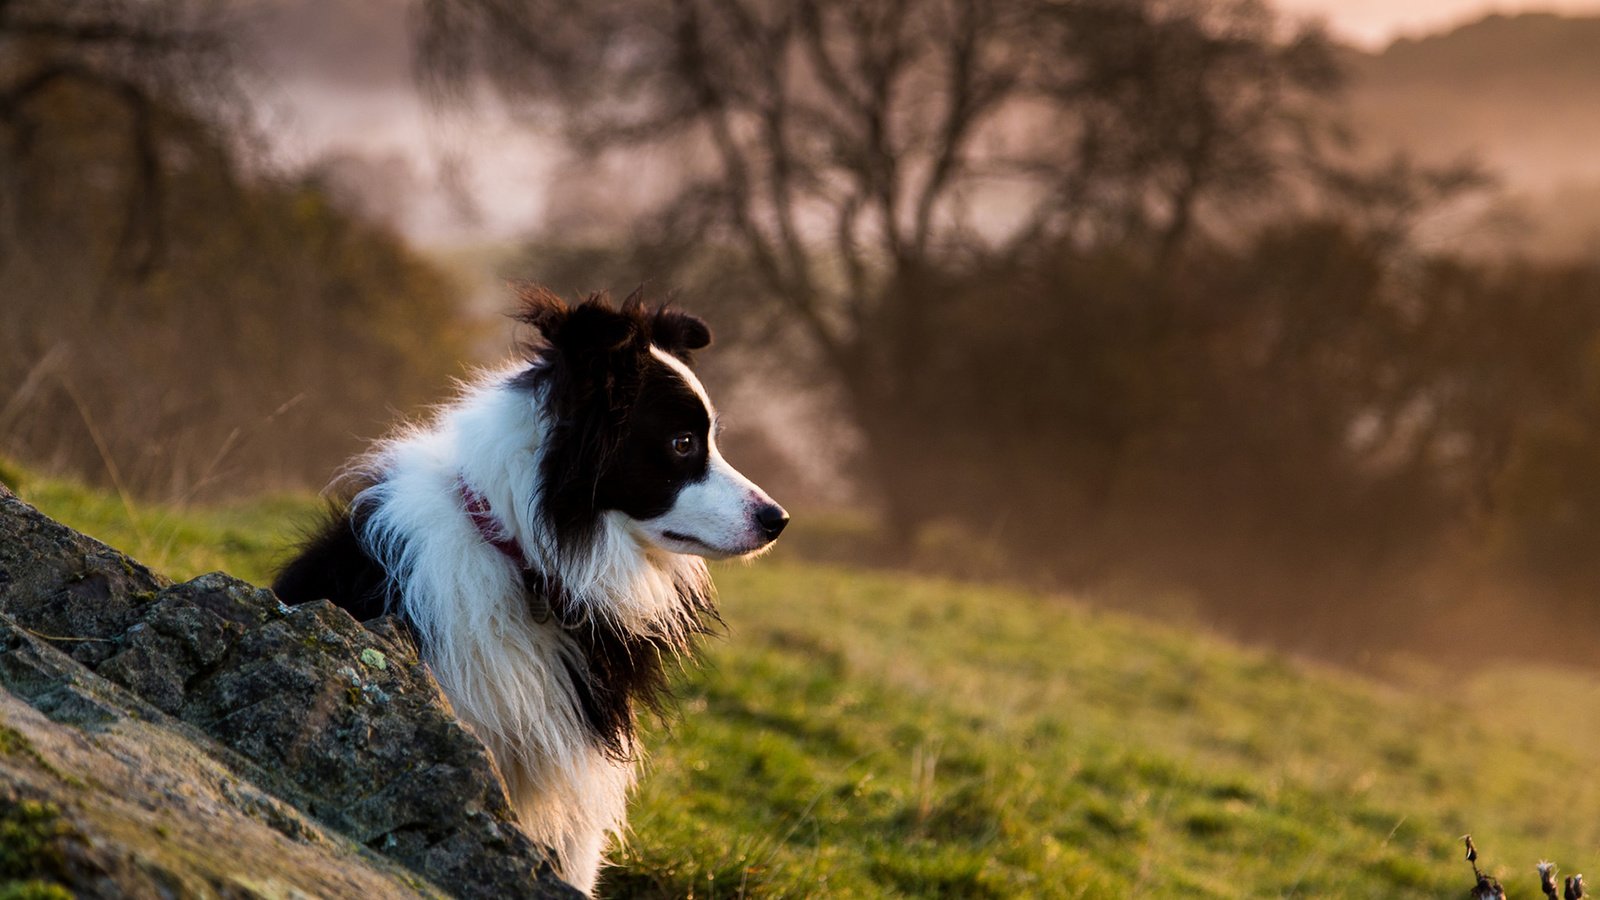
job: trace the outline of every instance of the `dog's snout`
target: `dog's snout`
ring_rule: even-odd
[[[777,538],[787,525],[790,518],[787,512],[781,507],[775,504],[767,503],[757,510],[755,518],[769,540]]]

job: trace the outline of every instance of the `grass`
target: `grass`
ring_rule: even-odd
[[[46,879],[59,873],[66,864],[59,842],[70,834],[70,829],[60,816],[60,810],[53,804],[35,801],[0,798],[0,900],[59,900],[73,895]]]
[[[92,490],[72,480],[39,475],[0,458],[0,479],[23,499],[60,521],[126,553],[156,571],[179,580],[219,569],[258,584],[266,583],[320,507],[310,495],[275,495],[227,505],[179,508],[126,501],[113,492]]]
[[[606,895],[643,897],[958,896],[983,897],[1351,897],[1464,896],[1471,883],[1458,838],[1469,830],[1512,898],[1539,896],[1533,862],[1552,857],[1571,873],[1600,858],[1600,679],[1589,673],[1533,667],[1444,672],[1413,660],[1384,682],[1087,606],[1059,597],[779,558],[717,569],[729,635],[709,645],[705,665],[681,679],[680,717],[650,729],[651,757],[631,815],[634,834],[605,879]],[[311,499],[276,498],[220,509],[127,511],[121,503],[64,482],[24,479],[22,495],[56,517],[128,549],[177,578],[220,567],[259,580]]]

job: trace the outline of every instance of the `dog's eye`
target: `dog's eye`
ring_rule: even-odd
[[[685,433],[674,437],[671,441],[671,447],[674,453],[680,456],[689,456],[694,452],[697,443],[694,435],[689,433]]]

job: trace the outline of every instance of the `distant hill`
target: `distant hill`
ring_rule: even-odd
[[[1372,140],[1436,157],[1453,157],[1470,150],[1504,173],[1510,183],[1536,190],[1575,178],[1600,180],[1600,18],[1571,18],[1548,14],[1494,15],[1445,33],[1416,40],[1399,40],[1379,54],[1353,54],[1350,99],[1358,128]]]
[[[1536,224],[1538,244],[1560,243],[1563,253],[1595,246],[1592,235],[1600,235],[1600,18],[1537,13],[1512,16],[1493,15],[1438,35],[1397,41],[1378,54],[1350,51],[1350,112],[1355,131],[1376,150],[1405,150],[1431,162],[1473,157],[1494,172],[1524,218]]]

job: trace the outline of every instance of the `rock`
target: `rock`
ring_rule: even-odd
[[[552,874],[548,854],[514,826],[501,779],[484,747],[459,723],[401,628],[387,620],[364,627],[327,602],[287,608],[269,592],[217,572],[174,586],[127,557],[40,514],[0,486],[0,836],[0,896],[11,879],[38,879],[85,897],[146,895],[372,897],[376,896],[581,897]]]

